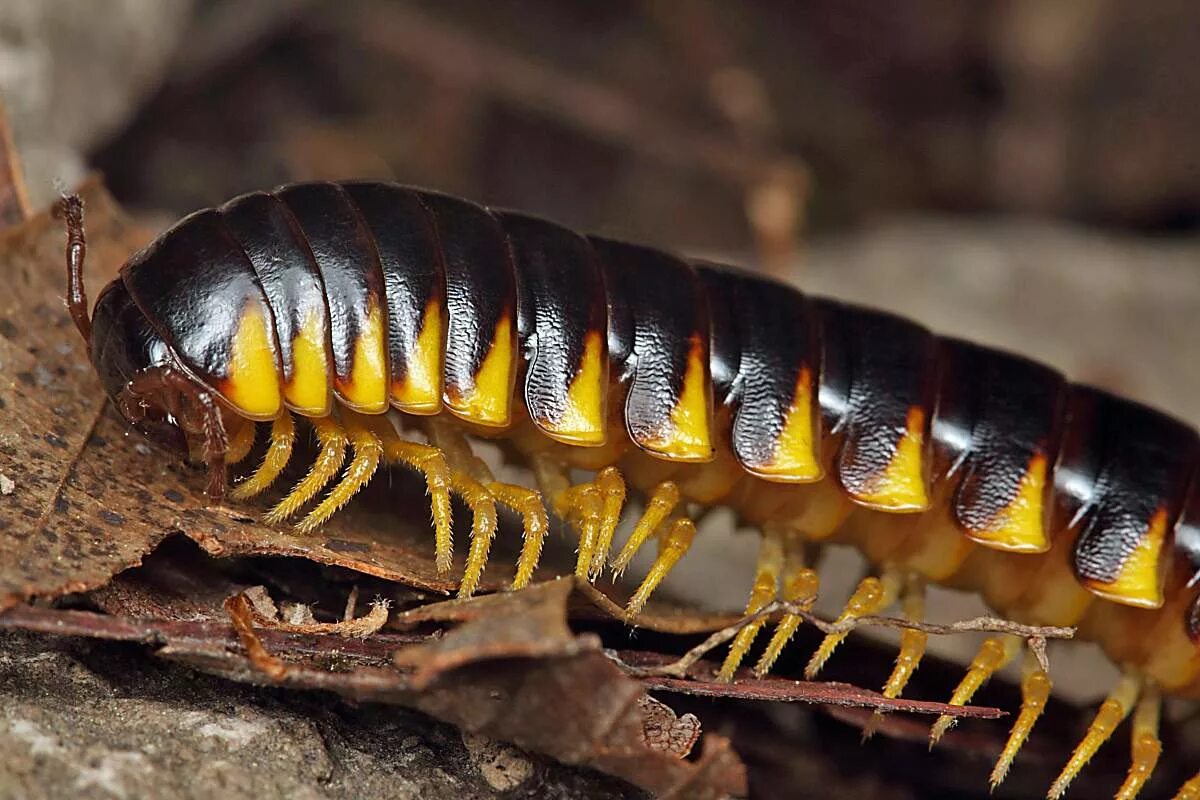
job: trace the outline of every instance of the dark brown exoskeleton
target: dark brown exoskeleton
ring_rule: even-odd
[[[129,260],[89,315],[81,276],[85,248],[79,200],[66,198],[68,303],[105,389],[131,425],[162,442],[185,444],[209,464],[211,496],[224,492],[225,468],[248,455],[257,423],[270,424],[270,443],[261,464],[231,491],[238,500],[272,487],[292,454],[297,415],[313,426],[321,446],[309,473],[277,502],[266,519],[279,524],[321,497],[298,526],[307,532],[327,521],[385,463],[401,463],[424,473],[432,499],[438,568],[451,569],[451,493],[462,497],[474,518],[461,594],[476,590],[502,504],[522,515],[525,539],[513,586],[527,585],[538,561],[549,509],[579,529],[578,576],[594,580],[607,565],[619,574],[646,539],[657,537],[659,555],[629,603],[631,619],[692,543],[694,508],[725,505],[763,533],[757,575],[746,610],[753,614],[776,598],[811,605],[819,580],[804,556],[812,543],[839,542],[855,545],[875,567],[844,607],[843,619],[875,614],[898,602],[909,617],[920,619],[928,582],[973,589],[1002,615],[1027,624],[1075,626],[1100,644],[1125,672],[1050,792],[1057,798],[1123,718],[1134,714],[1132,766],[1119,797],[1136,795],[1157,762],[1160,695],[1200,695],[1200,446],[1195,430],[1140,405],[1073,383],[1047,367],[991,349],[943,338],[896,316],[812,297],[757,275],[573,231],[543,220],[393,183],[301,183],[243,196],[185,218]],[[1023,684],[1024,704],[991,781],[1001,781],[1046,703],[1051,680],[1037,659],[1028,659]],[[981,683],[1022,651],[1022,640],[1003,634],[986,640],[950,702],[964,705]],[[539,489],[498,481],[472,452],[468,437],[489,437],[534,471]],[[925,650],[924,633],[908,630],[885,694],[899,696]],[[629,486],[645,500],[642,511],[619,554],[607,560]],[[742,628],[720,673],[731,680],[766,620]],[[768,671],[801,619],[783,617],[756,667]],[[808,666],[814,676],[846,634],[828,635]],[[1176,797],[1200,798],[1199,774]],[[571,469],[590,470],[592,479],[572,485]],[[944,717],[933,727],[934,742],[951,726]]]

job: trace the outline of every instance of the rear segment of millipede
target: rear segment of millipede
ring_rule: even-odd
[[[70,305],[104,385],[127,419],[148,434],[185,439],[210,466],[210,492],[223,489],[225,465],[248,455],[257,421],[271,423],[264,461],[232,493],[238,499],[260,494],[275,482],[293,453],[295,414],[310,420],[321,446],[309,473],[266,514],[279,523],[320,498],[298,526],[311,531],[338,511],[383,463],[402,463],[424,474],[431,496],[438,568],[452,567],[451,494],[461,497],[473,518],[461,593],[468,596],[479,584],[501,504],[521,514],[525,536],[514,587],[530,581],[549,522],[542,498],[580,533],[576,574],[593,580],[603,572],[630,483],[645,499],[644,509],[611,567],[620,573],[647,538],[657,538],[659,554],[629,604],[631,618],[689,548],[696,531],[689,510],[726,504],[763,533],[749,613],[778,598],[810,606],[820,581],[805,556],[825,541],[852,544],[876,567],[845,605],[844,620],[877,613],[896,603],[913,620],[922,617],[928,581],[977,590],[1001,615],[1026,624],[1073,625],[1100,643],[1125,673],[1050,793],[1056,798],[1121,720],[1133,714],[1133,765],[1119,798],[1137,795],[1157,761],[1160,693],[1200,694],[1200,443],[1194,430],[1147,408],[1064,380],[1056,371],[1015,356],[936,335],[899,317],[816,298],[755,275],[609,239],[579,235],[546,220],[389,183],[312,183],[244,196],[185,218],[130,261],[100,296],[90,322],[80,276],[84,242],[77,208],[68,200]],[[1027,657],[1023,707],[991,780],[1002,780],[1051,691],[1048,674]],[[498,481],[471,451],[467,435],[494,438],[535,473],[541,491]],[[1022,641],[1003,634],[986,640],[950,702],[963,705],[990,675],[1021,652]],[[924,635],[910,629],[884,694],[899,696],[924,652]],[[732,680],[766,620],[742,628],[720,673]],[[785,614],[755,668],[767,671],[801,620]],[[827,636],[808,666],[814,676],[846,634]],[[593,480],[572,485],[571,468],[594,471]],[[1199,775],[1177,797],[1200,797]],[[933,727],[934,742],[951,726],[945,717]]]

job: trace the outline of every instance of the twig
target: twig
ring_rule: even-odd
[[[854,630],[859,627],[886,627],[907,628],[922,631],[932,635],[947,635],[968,632],[986,632],[1007,633],[1029,639],[1072,639],[1077,629],[1071,627],[1026,625],[995,617],[983,616],[947,624],[937,624],[884,616],[865,616],[834,623],[827,622],[793,605],[781,603],[776,610],[798,615],[825,633],[837,633]]]
[[[225,600],[224,607],[246,651],[250,663],[257,669],[276,681],[282,680],[288,673],[287,665],[281,660],[269,653],[255,631],[253,622],[256,615],[248,598],[241,592]]]
[[[31,207],[20,161],[5,108],[0,103],[0,231],[19,225],[32,215]]]
[[[641,678],[652,677],[672,677],[682,679],[687,678],[690,669],[708,653],[736,636],[741,629],[754,622],[769,616],[780,609],[771,604],[760,611],[742,618],[737,622],[713,633],[674,662],[656,667],[637,667],[625,663],[611,654],[608,655],[624,670],[632,676]]]
[[[1046,650],[1047,643],[1045,636],[1029,636],[1026,641],[1028,646],[1038,662],[1040,667],[1043,672],[1049,672],[1049,662]]]
[[[312,622],[287,622],[264,615],[241,593],[234,596],[244,599],[254,623],[261,627],[292,633],[307,634],[335,634],[347,638],[355,637],[364,639],[378,632],[386,623],[389,617],[390,601],[383,599],[374,600],[368,613],[358,618],[352,617],[357,596],[357,586],[352,592],[342,621],[330,623]]]
[[[899,698],[888,698],[879,693],[846,683],[818,681],[796,681],[779,678],[745,679],[730,683],[709,680],[683,679],[668,677],[648,677],[639,679],[647,690],[683,694],[691,696],[772,702],[801,702],[827,706],[866,708],[891,713],[910,713],[942,716],[996,719],[1006,716],[1006,712],[998,708],[987,706],[954,706],[947,703]]]
[[[352,587],[347,599],[342,620],[343,623],[349,623],[353,620],[355,615],[359,592],[359,588],[356,582]]]
[[[1071,639],[1075,633],[1075,627],[1033,626],[993,617],[983,616],[947,624],[939,624],[885,616],[866,616],[847,619],[840,622],[827,622],[804,608],[804,601],[796,602],[775,601],[754,614],[744,617],[735,623],[714,633],[672,663],[655,667],[637,667],[621,664],[634,677],[663,677],[686,678],[690,669],[710,651],[733,638],[745,626],[779,612],[797,615],[826,634],[849,632],[860,627],[886,627],[914,629],[932,635],[949,635],[968,632],[987,632],[1006,633],[1023,637],[1044,670],[1048,670],[1048,661],[1045,650],[1047,639]]]

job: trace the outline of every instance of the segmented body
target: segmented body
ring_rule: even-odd
[[[1001,615],[1032,624],[1077,625],[1145,686],[1182,695],[1200,694],[1200,599],[1192,585],[1200,572],[1200,441],[1193,429],[1143,406],[1067,381],[1055,371],[1016,356],[936,335],[896,316],[813,297],[754,274],[568,230],[546,220],[389,183],[313,183],[248,195],[187,217],[132,259],[97,301],[90,340],[93,360],[111,396],[129,395],[146,368],[176,370],[219,400],[233,450],[240,420],[274,421],[281,442],[289,411],[316,421],[344,421],[362,479],[343,478],[345,491],[318,516],[323,520],[371,475],[380,458],[430,465],[370,421],[391,410],[427,429],[430,446],[446,454],[449,471],[426,468],[431,490],[451,488],[481,510],[484,495],[524,512],[527,538],[538,524],[536,496],[493,482],[458,443],[462,433],[496,438],[535,467],[556,512],[576,517],[581,527],[581,575],[598,574],[625,491],[618,475],[652,500],[635,537],[659,533],[663,573],[686,551],[691,533],[678,514],[689,504],[729,506],[767,533],[751,609],[813,577],[793,564],[797,541],[851,542],[887,574],[861,588],[846,613],[870,613],[927,580],[979,591]],[[582,489],[564,484],[567,466],[601,471],[596,482]],[[1004,645],[982,677],[1013,654]],[[1142,691],[1120,699],[1124,716]],[[919,659],[923,641],[905,645]]]

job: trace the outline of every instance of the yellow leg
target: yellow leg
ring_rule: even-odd
[[[435,533],[435,559],[438,572],[445,573],[451,571],[453,556],[452,510],[450,496],[452,484],[451,471],[441,450],[430,445],[402,440],[386,423],[381,428],[385,459],[390,463],[402,463],[420,472],[425,476],[427,489],[431,502],[431,510]]]
[[[1067,764],[1049,790],[1047,797],[1054,800],[1062,797],[1069,785],[1101,746],[1130,713],[1143,686],[1140,675],[1133,673],[1126,673],[1101,706],[1083,739],[1076,748]]]
[[[559,495],[555,500],[556,512],[564,519],[576,519],[579,529],[579,540],[575,573],[580,578],[587,579],[602,527],[604,507],[603,498],[596,487],[589,483],[572,487]]]
[[[487,561],[491,543],[497,528],[497,514],[494,497],[486,487],[465,473],[453,472],[451,477],[453,490],[464,500],[472,512],[473,521],[466,564],[458,595],[463,598],[472,596],[477,588]]]
[[[615,576],[620,576],[628,566],[635,554],[649,537],[666,521],[680,501],[680,495],[677,485],[673,482],[667,481],[658,485],[651,494],[643,514],[617,557],[612,563],[612,569]]]
[[[623,510],[626,497],[626,489],[625,482],[616,468],[609,467],[602,470],[597,474],[595,482],[603,500],[602,517],[603,521],[589,570],[589,579],[595,581],[601,576]]]
[[[427,431],[432,444],[443,452],[450,468],[451,490],[459,495],[472,511],[473,521],[463,578],[459,588],[459,597],[470,597],[476,591],[488,558],[491,544],[497,529],[496,498],[487,486],[495,481],[488,466],[471,451],[469,443],[461,431],[450,425],[431,419],[428,423]]]
[[[1200,771],[1195,776],[1184,784],[1172,800],[1200,800]]]
[[[653,592],[688,550],[693,542],[696,531],[694,523],[688,518],[674,520],[663,540],[658,555],[643,581],[627,605],[626,616],[631,619],[639,614]]]
[[[888,698],[896,698],[900,696],[918,667],[926,649],[928,634],[914,629],[902,629],[900,640],[900,647],[894,668],[881,693]],[[925,611],[925,582],[917,573],[910,573],[906,575],[902,595],[902,608],[905,618],[912,621],[920,621],[924,619]],[[871,738],[882,720],[883,712],[876,710],[864,728],[863,735],[864,741]]]
[[[841,622],[879,613],[894,602],[902,581],[900,573],[892,569],[885,569],[881,577],[868,577],[861,582],[836,621]],[[848,631],[826,635],[806,667],[805,674],[806,679],[813,680],[841,642],[847,637]]]
[[[240,463],[248,454],[254,445],[256,424],[252,421],[243,421],[232,433],[225,454],[226,463],[230,465]]]
[[[505,505],[521,515],[523,522],[523,545],[512,588],[521,589],[529,583],[539,560],[548,525],[547,512],[540,493],[526,487],[496,481],[489,467],[471,451],[469,443],[461,431],[449,426],[430,421],[428,430],[432,442],[442,448],[452,470],[449,477],[453,490],[463,498],[473,510],[474,519],[467,565],[459,596],[470,596],[475,590],[487,559],[491,543],[496,531],[496,502]],[[446,558],[449,562],[449,541],[447,537]]]
[[[996,672],[1008,664],[1019,652],[1023,643],[1020,638],[1009,635],[987,638],[982,644],[967,672],[947,703],[953,706],[962,706],[967,704],[983,684]],[[930,735],[930,747],[933,747],[956,722],[956,718],[944,715],[939,717],[932,727]]]
[[[347,435],[338,422],[331,417],[311,419],[321,445],[321,449],[307,475],[273,508],[263,517],[268,523],[277,524],[291,516],[320,492],[324,487],[338,472],[343,464],[348,443]]]
[[[1015,757],[1027,739],[1037,721],[1044,710],[1052,689],[1051,681],[1032,652],[1027,652],[1023,669],[1022,688],[1022,705],[1019,715],[1014,723],[1004,748],[995,765],[990,777],[990,784],[993,791],[1004,781]]]
[[[548,527],[547,513],[540,493],[522,486],[493,482],[487,487],[497,501],[521,514],[523,519],[523,547],[518,560],[516,574],[512,584],[512,590],[521,589],[528,585],[539,562],[543,544]]]
[[[1134,800],[1149,779],[1158,762],[1162,748],[1158,733],[1160,724],[1162,703],[1159,689],[1148,681],[1134,713],[1131,752],[1131,765],[1126,778],[1116,795],[1115,800]]]
[[[353,457],[341,481],[336,484],[318,506],[311,511],[296,527],[300,533],[311,533],[325,522],[363,488],[377,470],[383,454],[383,447],[379,437],[360,421],[358,415],[346,411],[343,422],[348,432],[353,452]]]
[[[593,582],[600,576],[623,509],[626,492],[625,483],[616,467],[607,467],[599,471],[592,481],[571,486],[564,465],[546,458],[539,458],[533,464],[539,485],[552,500],[555,513],[559,518],[573,523],[579,531],[579,543],[575,575]]]
[[[236,500],[244,500],[256,496],[271,486],[286,466],[291,456],[295,439],[295,426],[290,412],[285,411],[272,422],[270,442],[262,463],[252,475],[233,489],[230,496]]]
[[[782,599],[786,602],[798,604],[806,611],[810,609],[816,600],[819,588],[819,577],[816,571],[807,567],[805,562],[803,544],[794,538],[788,538],[785,550],[785,576],[783,582]],[[798,629],[803,620],[799,614],[785,614],[778,624],[770,641],[755,667],[754,672],[759,677],[765,676],[777,660],[788,642]]]
[[[761,540],[754,583],[746,607],[746,615],[753,615],[769,604],[775,598],[779,575],[784,566],[784,554],[782,542],[778,536],[770,536],[764,533]],[[751,647],[758,633],[766,621],[764,617],[749,623],[740,630],[734,640],[717,677],[717,681],[732,682],[735,673]]]

